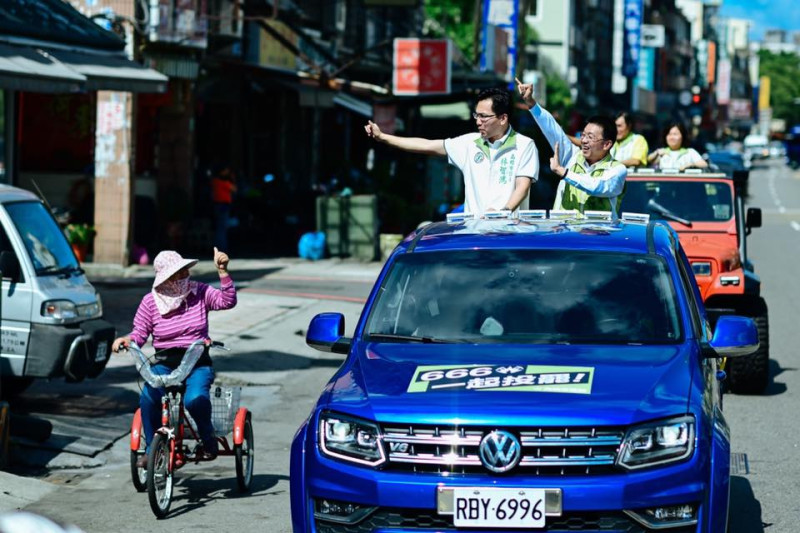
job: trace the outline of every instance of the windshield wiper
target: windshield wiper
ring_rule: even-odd
[[[67,278],[74,274],[83,274],[84,270],[78,266],[69,266],[63,267],[56,265],[47,265],[36,270],[36,275],[61,275]]]
[[[686,219],[680,217],[668,209],[658,203],[654,199],[650,199],[648,202],[647,207],[649,211],[657,213],[663,217],[680,223],[688,227],[692,227],[692,222]]]
[[[370,340],[392,340],[413,342],[426,343],[446,343],[451,341],[430,337],[407,335],[380,333],[370,333],[368,335]]]

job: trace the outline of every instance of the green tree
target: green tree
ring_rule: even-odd
[[[426,18],[423,33],[428,36],[442,37],[450,38],[471,64],[476,64],[475,49],[475,29],[474,14],[477,0],[425,0],[424,7]]]
[[[768,76],[770,80],[770,102],[773,112],[773,117],[786,120],[787,124],[791,125],[800,123],[800,86],[797,82],[800,77],[800,58],[797,54],[783,52],[778,54],[765,50],[759,50],[760,64],[760,76]]]

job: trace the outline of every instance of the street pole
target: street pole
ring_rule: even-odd
[[[474,30],[473,51],[473,65],[477,67],[480,65],[481,37],[482,15],[482,0],[475,0],[474,5],[473,19],[475,31]]]

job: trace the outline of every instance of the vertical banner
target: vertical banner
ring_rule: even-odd
[[[715,41],[708,41],[708,60],[707,67],[708,65],[707,77],[706,75],[709,84],[712,84],[716,82],[717,51],[717,45]]]
[[[451,79],[451,49],[449,41],[445,39],[430,39],[396,38],[394,42],[393,67],[393,92],[397,95],[438,94],[449,94]]]
[[[637,73],[634,83],[634,86],[652,91],[654,90],[655,64],[656,48],[642,48]]]
[[[483,52],[480,59],[480,67],[482,71],[494,71],[503,79],[509,82],[509,88],[513,89],[513,80],[516,75],[517,39],[517,29],[519,13],[519,0],[485,0],[483,14],[483,32],[482,36]],[[506,40],[507,51],[505,55],[506,59],[506,67],[505,72],[497,72],[494,54],[503,46],[502,38],[498,39],[492,26],[502,29],[508,36]],[[492,55],[486,54],[489,49]]]
[[[770,107],[771,78],[767,76],[761,76],[759,81],[758,104],[758,110],[761,111],[771,108]]]
[[[704,88],[708,87],[709,82],[708,77],[708,40],[699,40],[696,45],[697,74],[697,78],[701,87]]]
[[[615,94],[623,94],[627,91],[628,81],[626,77],[622,74],[624,29],[624,0],[614,0],[614,22],[612,36],[612,92]]]
[[[641,29],[643,18],[643,0],[625,0],[624,5],[624,28],[623,57],[622,74],[628,78],[633,78],[637,75],[639,68],[639,62],[641,47]]]
[[[730,101],[731,89],[731,60],[724,58],[718,62],[717,76],[716,95],[717,103],[721,105],[728,105]]]

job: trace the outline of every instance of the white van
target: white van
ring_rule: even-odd
[[[116,330],[109,322],[102,320],[102,303],[99,295],[86,278],[63,232],[46,206],[32,192],[6,185],[0,185],[0,270],[2,274],[2,293],[0,299],[0,393],[7,398],[23,390],[37,378],[64,378],[68,381],[77,381],[98,376],[106,366]]]
[[[769,140],[765,135],[753,134],[745,136],[744,145],[745,154],[749,156],[752,160],[759,159],[765,159],[769,157]]]

